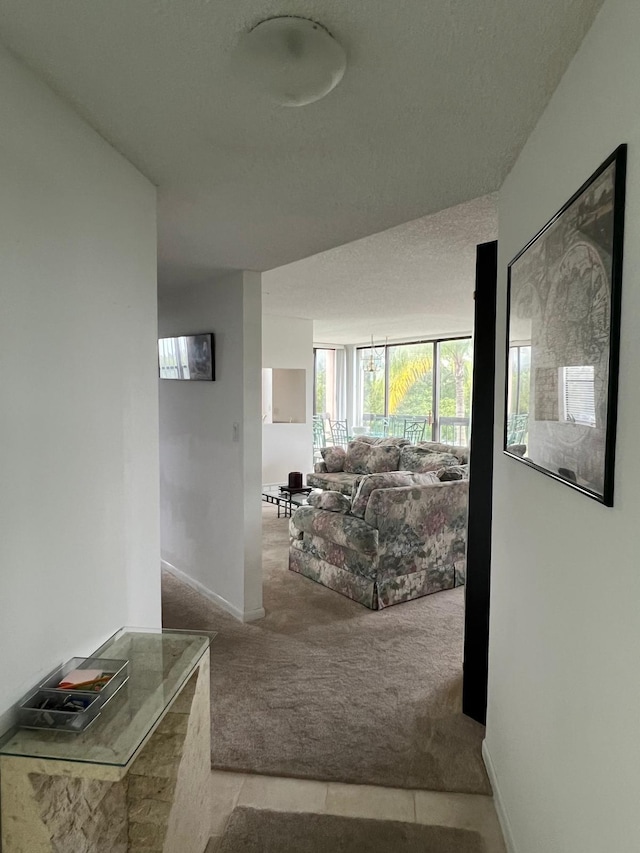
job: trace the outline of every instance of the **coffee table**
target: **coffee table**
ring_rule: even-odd
[[[312,491],[312,487],[302,487],[290,489],[286,484],[262,486],[262,501],[278,506],[278,518],[283,517],[290,517],[292,513],[292,509],[307,504],[307,496]]]

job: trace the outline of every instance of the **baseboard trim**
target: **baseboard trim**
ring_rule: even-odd
[[[507,853],[517,853],[511,826],[504,804],[500,790],[494,766],[488,749],[486,740],[482,741],[482,756],[490,781],[493,791],[494,804],[505,842]]]
[[[265,611],[263,607],[258,609],[250,610],[244,612],[243,617],[243,622],[251,622],[259,620],[265,617]]]
[[[264,618],[265,614],[264,608],[256,609],[248,611],[242,611],[230,602],[218,594],[214,592],[197,580],[193,578],[183,571],[162,558],[161,563],[162,568],[224,610],[232,615],[241,622],[251,622]]]

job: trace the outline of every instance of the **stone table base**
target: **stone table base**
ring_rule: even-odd
[[[209,808],[210,780],[210,709],[209,654],[207,650],[195,671],[127,767],[56,760],[5,756],[0,757],[0,785],[2,809],[2,853],[203,853],[208,842],[211,819]]]

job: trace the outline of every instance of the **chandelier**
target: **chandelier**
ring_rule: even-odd
[[[371,343],[368,349],[363,350],[362,369],[365,374],[375,375],[379,371],[384,370],[385,355],[388,338],[385,338],[385,345],[374,346],[373,335],[371,335]]]

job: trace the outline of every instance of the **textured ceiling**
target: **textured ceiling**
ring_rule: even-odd
[[[468,332],[472,329],[476,245],[497,238],[496,198],[495,193],[455,207],[267,272],[263,274],[263,309],[265,313],[314,319],[314,340],[325,343],[364,343],[373,334],[377,341],[387,337],[412,339],[449,333]]]
[[[602,2],[595,0],[265,0],[1,0],[0,36],[159,187],[159,254],[161,286],[201,279],[222,268],[271,269],[496,190],[538,117]],[[275,108],[244,87],[230,71],[230,56],[240,34],[264,17],[284,13],[315,17],[332,31],[348,52],[348,68],[342,83],[326,99],[299,109]]]

